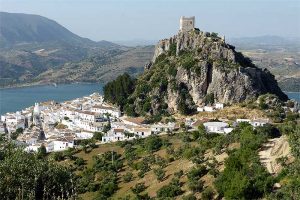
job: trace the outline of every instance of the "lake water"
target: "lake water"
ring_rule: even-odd
[[[89,95],[96,92],[102,93],[103,84],[98,83],[92,84],[79,83],[77,84],[73,84],[57,85],[57,87],[50,85],[42,86],[38,86],[19,88],[0,89],[0,115],[9,112],[13,112],[24,109],[24,108],[32,106],[36,102],[42,102],[52,100],[59,102],[74,99],[80,97]]]
[[[34,105],[35,102],[40,102],[52,100],[60,102],[73,99],[91,94],[94,92],[102,93],[103,84],[98,83],[92,84],[88,84],[81,83],[77,84],[73,84],[59,85],[56,87],[48,85],[46,86],[39,86],[19,88],[0,89],[0,115],[9,112],[14,112],[25,108]],[[300,92],[286,92],[290,99],[295,99],[300,103]]]
[[[290,99],[294,99],[298,102],[300,103],[300,92],[285,92],[288,96]]]

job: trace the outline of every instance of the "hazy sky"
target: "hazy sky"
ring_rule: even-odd
[[[196,26],[205,31],[216,32],[227,37],[238,37],[268,35],[289,36],[289,37],[300,36],[300,0],[0,0],[0,11],[36,14],[47,17],[56,21],[78,35],[95,40],[107,40],[111,41],[143,39],[148,40],[156,40],[174,35],[179,28],[179,19],[181,15],[188,16],[196,16]]]

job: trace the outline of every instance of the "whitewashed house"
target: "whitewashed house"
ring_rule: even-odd
[[[197,112],[204,112],[204,107],[197,107]]]
[[[147,137],[151,135],[151,128],[144,128],[140,127],[138,128],[133,128],[133,133],[137,136],[142,138]]]
[[[49,142],[48,145],[47,152],[63,151],[68,149],[69,148],[73,148],[74,146],[74,140],[73,140],[69,138],[56,138],[58,139]]]
[[[204,106],[204,111],[207,112],[214,112],[214,108],[211,106]]]
[[[216,109],[223,109],[224,108],[224,104],[222,103],[216,103],[215,106]]]
[[[79,118],[85,121],[93,122],[102,121],[102,114],[94,112],[87,111],[77,110],[76,109],[75,113]]]
[[[3,122],[0,122],[0,134],[3,133],[5,133],[5,127]]]
[[[121,128],[116,128],[109,130],[102,138],[102,142],[104,143],[111,142],[122,141],[129,138],[130,137],[125,136],[125,130]]]
[[[207,122],[202,124],[204,125],[204,126],[207,132],[212,133],[227,133],[233,131],[230,129],[226,129],[230,126],[227,123],[223,122]]]
[[[77,139],[90,139],[94,136],[94,132],[86,131],[82,131],[80,132],[76,132],[75,135]]]
[[[254,127],[258,127],[263,126],[267,124],[268,124],[269,120],[267,119],[257,119],[253,120],[249,123]]]
[[[92,107],[91,110],[92,111],[98,113],[105,114],[109,114],[114,117],[119,118],[121,115],[121,113],[119,109],[113,107],[100,105],[96,105]]]
[[[152,133],[157,133],[164,132],[173,131],[175,128],[175,124],[174,122],[170,122],[167,124],[159,123],[151,125],[151,129]]]
[[[25,150],[27,152],[38,152],[38,150],[41,146],[41,144],[39,143],[35,143],[37,144],[33,144],[26,147]],[[47,151],[47,148],[46,149]]]

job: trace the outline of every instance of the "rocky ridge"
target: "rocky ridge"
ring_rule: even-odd
[[[207,103],[218,102],[229,104],[242,102],[243,101],[257,98],[260,94],[271,93],[276,95],[282,100],[288,100],[287,96],[281,91],[273,75],[266,69],[259,69],[247,58],[240,53],[235,51],[235,47],[226,43],[224,38],[218,37],[216,33],[209,33],[200,31],[197,29],[187,32],[180,32],[176,35],[168,39],[161,40],[156,46],[154,55],[151,63],[146,65],[144,74],[138,79],[135,91],[131,97],[134,102],[136,113],[146,113],[155,114],[163,112],[173,112],[180,111],[187,114],[195,110],[196,106]]]

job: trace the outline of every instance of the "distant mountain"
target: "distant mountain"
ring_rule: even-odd
[[[300,48],[300,37],[294,37],[264,36],[258,37],[250,37],[234,38],[228,39],[238,50],[243,52],[247,56],[253,60],[254,64],[261,68],[266,68],[271,71],[271,73],[275,75],[280,87],[285,91],[299,91],[300,87],[299,85],[300,81],[300,60],[299,56]]]
[[[140,72],[144,65],[150,58],[153,52],[153,47],[149,48],[133,48],[119,45],[104,40],[97,42],[78,36],[56,22],[50,19],[37,15],[13,13],[0,12],[0,87],[15,86],[26,84],[50,82],[95,81],[101,81],[106,80],[119,74],[125,72],[132,74]],[[93,66],[93,69],[87,69],[86,66]],[[71,75],[76,70],[76,76]],[[51,77],[47,76],[51,73]]]
[[[258,48],[258,47],[264,49],[270,49],[276,47],[289,46],[289,48],[299,48],[300,42],[300,37],[283,37],[271,35],[263,35],[265,36],[249,37],[230,38],[226,40],[241,49]]]
[[[56,22],[47,18],[37,15],[14,13],[0,12],[0,47],[28,43],[54,42],[63,42],[71,44],[93,44],[94,42],[88,39],[80,37],[67,29]]]

